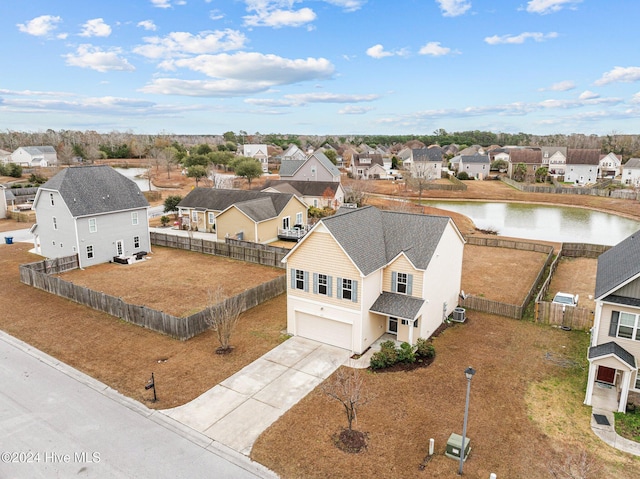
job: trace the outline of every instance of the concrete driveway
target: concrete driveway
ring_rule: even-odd
[[[258,436],[291,407],[299,401],[350,358],[350,351],[298,337],[293,337],[288,340],[192,401],[182,406],[161,411],[168,416],[245,455],[249,455],[253,445]]]

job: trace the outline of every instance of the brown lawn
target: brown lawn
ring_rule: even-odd
[[[547,298],[550,302],[558,291],[579,295],[579,299],[578,306],[590,309],[595,311],[595,302],[593,298],[595,291],[595,277],[597,269],[597,259],[583,258],[576,258],[562,257],[550,285]]]
[[[279,344],[284,338],[282,333],[286,326],[285,295],[280,296],[243,314],[231,341],[235,349],[231,355],[219,355],[214,352],[218,344],[211,330],[187,341],[180,341],[158,333],[135,326],[108,315],[19,283],[18,265],[39,260],[38,256],[28,253],[30,245],[20,243],[12,245],[0,245],[0,280],[3,285],[3,292],[0,296],[0,329],[20,339],[103,382],[125,395],[159,409],[174,407],[188,402],[239,370]],[[143,388],[153,371],[155,375],[159,402],[150,402],[152,395]],[[168,289],[162,291],[162,296],[178,297]]]
[[[215,290],[218,285],[223,286],[225,295],[231,296],[285,274],[283,269],[255,264],[221,257],[162,247],[154,246],[147,260],[130,265],[108,263],[92,266],[84,270],[74,270],[60,275],[62,279],[119,297],[132,304],[143,305],[180,317],[185,317],[202,310],[208,305],[209,292]]]

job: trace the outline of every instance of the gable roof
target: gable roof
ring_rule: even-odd
[[[513,149],[509,151],[510,156],[510,160],[512,164],[520,163],[529,164],[542,164],[542,152],[538,149],[523,148],[521,149]]]
[[[476,154],[474,155],[461,155],[460,161],[463,163],[467,163],[488,164],[490,163],[489,157],[486,155]]]
[[[266,144],[244,144],[243,147],[243,155],[247,157],[253,157],[259,153],[264,154],[262,155],[268,156],[268,149]]]
[[[383,292],[370,308],[369,311],[388,316],[398,317],[398,318],[411,320],[415,320],[426,300],[402,294],[389,292]]]
[[[441,162],[443,158],[442,149],[438,147],[430,147],[428,148],[412,149],[411,154],[414,162]]]
[[[569,149],[567,155],[566,163],[576,165],[598,165],[600,158],[600,149]]]
[[[559,153],[562,155],[566,158],[567,154],[567,147],[547,146],[542,146],[541,149],[544,157],[545,152],[549,158],[550,157],[557,153]]]
[[[126,177],[107,165],[89,166],[69,167],[64,169],[40,187],[39,196],[43,190],[53,190],[59,192],[71,213],[75,217],[148,207],[148,202],[134,181]]]
[[[321,197],[328,188],[335,195],[336,192],[341,183],[330,181],[308,181],[286,180],[267,180],[261,190],[263,191],[268,188],[272,188],[282,193],[292,193],[298,196],[316,196]]]
[[[382,155],[377,153],[362,153],[358,154],[354,154],[352,157],[352,166],[371,166],[376,165],[384,166]],[[369,159],[371,162],[362,162],[363,159]]]
[[[27,146],[23,147],[20,147],[28,153],[33,156],[35,155],[48,154],[56,154],[56,150],[51,146]]]
[[[275,217],[284,209],[294,195],[286,193],[274,193],[251,190],[214,189],[210,188],[196,188],[180,201],[177,207],[194,208],[216,211],[223,211],[234,205],[256,222]]]
[[[305,164],[306,160],[290,160],[282,159],[279,170],[279,174],[281,177],[285,177],[294,176],[295,172]]]
[[[595,293],[595,299],[601,299],[605,295],[612,292],[623,284],[640,274],[640,231],[631,235],[610,249],[598,256]]]
[[[320,220],[330,232],[353,261],[357,267],[365,276],[386,265],[403,252],[415,267],[422,270],[426,269],[447,225],[451,222],[450,217],[425,215],[391,211],[383,211],[371,206],[354,209],[341,209],[338,214]]]
[[[321,164],[330,172],[332,176],[339,176],[341,175],[340,171],[337,166],[333,164],[325,154],[319,151],[316,151],[310,155],[307,159],[307,161],[313,157],[315,157],[319,162]]]
[[[624,362],[631,368],[636,369],[636,363],[634,355],[629,352],[615,342],[609,342],[588,348],[588,358],[589,360],[604,356],[613,355],[615,356]]]
[[[640,168],[640,158],[630,158],[623,166],[624,169]]]
[[[308,161],[312,158],[315,158],[323,167],[329,171],[332,176],[341,176],[340,170],[321,152],[318,151],[311,154],[304,160],[287,160],[283,159],[280,166],[279,173],[281,177],[288,177],[292,176]]]

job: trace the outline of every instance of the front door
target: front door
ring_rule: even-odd
[[[600,366],[598,368],[596,380],[597,381],[610,384],[614,384],[616,369]]]
[[[124,250],[123,244],[123,240],[117,240],[116,243],[116,250],[117,256],[123,256]]]
[[[394,334],[397,334],[398,328],[398,319],[394,317],[389,317],[388,320],[388,328],[387,332]]]

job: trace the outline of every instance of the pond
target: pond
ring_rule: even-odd
[[[580,242],[613,246],[640,229],[640,222],[612,214],[581,208],[546,205],[499,202],[451,201],[422,201],[426,205],[463,214],[471,219],[477,228],[495,231],[502,236],[558,242]]]
[[[147,168],[114,168],[116,171],[125,176],[133,181],[137,184],[141,191],[150,191],[148,179],[141,176],[146,174]],[[151,191],[156,188],[151,184]]]

